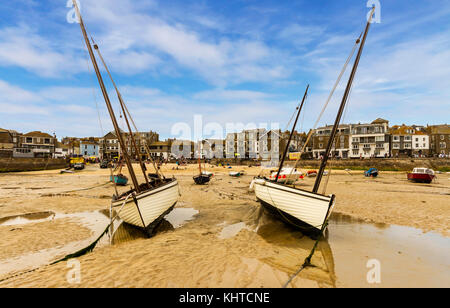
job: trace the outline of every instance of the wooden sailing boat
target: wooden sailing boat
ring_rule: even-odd
[[[304,231],[304,233],[313,235],[322,234],[326,227],[326,223],[334,207],[335,201],[335,195],[323,195],[318,193],[319,188],[325,169],[342,115],[345,108],[365,43],[370,26],[372,20],[369,20],[366,26],[363,38],[350,75],[331,134],[327,145],[326,152],[323,159],[312,191],[308,191],[286,185],[266,178],[258,177],[253,180],[249,189],[254,189],[257,198],[263,206],[286,222]],[[308,90],[307,89],[299,111],[287,145],[289,145]],[[275,179],[277,179],[282,169],[286,156],[287,146],[280,164],[278,173]],[[373,16],[374,10],[373,8],[371,16]]]
[[[201,146],[199,143],[199,153],[198,158],[199,170],[199,174],[193,177],[194,181],[197,185],[203,185],[209,182],[212,176],[202,172],[201,161],[201,157],[200,150]]]
[[[145,183],[139,185],[127,148],[120,130],[105,86],[84,25],[76,0],[72,0],[78,17],[82,33],[93,65],[96,73],[99,84],[119,142],[126,165],[133,183],[133,189],[122,194],[113,196],[112,207],[121,207],[120,216],[124,222],[144,229],[148,232],[159,223],[165,215],[171,211],[177,203],[179,194],[178,182],[175,178],[167,179],[160,179],[149,182],[146,172],[146,168],[138,154],[139,163],[145,179]],[[100,53],[98,53],[115,87],[119,100],[129,131],[131,139],[131,143],[135,150],[135,153],[140,153],[136,145],[134,135],[132,131],[125,111],[126,107],[121,95],[117,88],[103,59]],[[95,49],[99,52],[96,44]]]

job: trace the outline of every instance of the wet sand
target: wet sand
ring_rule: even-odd
[[[114,188],[108,181],[110,172],[93,165],[73,174],[61,174],[57,171],[47,171],[5,174],[0,174],[0,280],[39,266],[37,270],[2,281],[0,287],[281,287],[303,262],[313,245],[313,241],[276,220],[263,211],[248,188],[253,176],[261,172],[259,167],[207,168],[216,174],[209,185],[195,186],[191,177],[196,173],[196,165],[175,169],[173,164],[162,167],[166,176],[175,175],[179,180],[182,194],[173,216],[168,218],[151,240],[127,230],[122,230],[111,247],[106,240],[91,253],[79,258],[81,266],[81,284],[68,284],[66,276],[69,269],[66,262],[50,266],[44,265],[82,247],[81,243],[88,243],[106,227],[109,218],[99,219],[98,211],[108,209]],[[368,287],[366,261],[378,257],[384,269],[382,283],[374,286],[450,286],[449,242],[450,198],[450,174],[439,174],[437,182],[430,185],[409,183],[404,172],[382,172],[377,179],[365,178],[361,172],[332,171],[326,192],[336,194],[337,200],[335,212],[345,215],[336,215],[330,225],[328,239],[321,242],[311,262],[317,267],[304,269],[289,287]],[[2,219],[30,213],[50,212],[56,214],[55,219],[2,226]],[[299,187],[307,189],[312,187],[315,178],[307,178],[298,183]],[[236,179],[228,176],[228,172],[245,170],[246,175]],[[97,215],[95,219],[76,214]]]

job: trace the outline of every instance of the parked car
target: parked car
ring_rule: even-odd
[[[100,168],[105,169],[105,168],[109,168],[110,166],[110,162],[106,160],[103,160],[100,164]]]
[[[85,167],[84,163],[75,163],[73,168],[75,169],[73,170],[83,170]]]

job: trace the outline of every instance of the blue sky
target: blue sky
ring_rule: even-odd
[[[83,17],[89,32],[98,43],[140,130],[157,130],[163,138],[173,136],[171,130],[176,122],[192,123],[195,114],[202,114],[204,123],[264,123],[277,122],[284,128],[309,82],[311,90],[299,128],[306,130],[312,127],[357,37],[364,28],[368,11],[367,0],[312,1],[216,0],[176,1],[140,0],[80,0]],[[16,0],[0,2],[0,127],[26,132],[40,130],[62,136],[99,136],[112,128],[81,34],[78,24],[66,22],[67,0]],[[381,0],[381,23],[372,25],[345,116],[344,122],[369,122],[379,117],[386,118],[393,124],[438,124],[450,122],[450,2],[445,0],[416,1],[396,0]],[[320,124],[332,124],[348,75],[343,80]],[[117,100],[111,90],[109,95],[117,107]]]

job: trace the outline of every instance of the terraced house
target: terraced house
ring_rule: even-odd
[[[389,121],[379,118],[368,124],[350,124],[351,134],[351,147],[350,158],[379,158],[388,157],[390,154],[390,146]]]
[[[419,126],[408,126],[404,124],[400,126],[396,125],[390,128],[392,146],[390,147],[392,148],[391,152],[393,157],[397,157],[428,156],[429,154],[429,137],[426,132],[425,129]]]
[[[55,151],[55,146],[57,141],[56,137],[50,135],[39,131],[34,131],[20,136],[20,147],[15,149],[14,150],[14,156],[19,157],[29,157],[44,158],[48,158],[52,157]]]
[[[337,158],[343,158],[345,159],[350,157],[350,153],[349,142],[351,126],[344,124],[339,126],[337,132],[336,136],[331,152],[331,156]],[[329,125],[327,126],[318,128],[314,133],[312,139],[312,147],[313,157],[317,159],[324,155],[325,155],[326,148],[330,138],[330,136],[333,126]]]
[[[8,130],[0,128],[0,157],[12,157],[14,148],[17,148],[20,141],[20,134],[16,131],[12,130]]]
[[[430,151],[432,155],[437,156],[441,155],[450,156],[450,125],[445,124],[441,125],[427,126],[427,130],[430,137]]]

